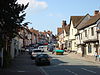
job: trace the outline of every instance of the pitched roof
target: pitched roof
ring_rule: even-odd
[[[98,14],[96,15],[91,17],[87,22],[82,25],[81,26],[79,29],[82,29],[91,25],[96,23],[100,18],[100,14]]]
[[[73,23],[73,26],[76,27],[82,20],[84,16],[71,16],[71,19]]]
[[[39,34],[39,31],[32,28],[31,27],[30,32],[36,33],[34,34]]]
[[[81,22],[78,24],[76,28],[79,29],[89,20],[92,16],[91,16],[88,14],[86,14],[83,18]],[[89,17],[86,19],[84,18]],[[85,20],[84,21],[84,19],[85,19]]]

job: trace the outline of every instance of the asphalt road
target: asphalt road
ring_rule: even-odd
[[[83,60],[73,59],[69,57],[66,56],[68,55],[52,55],[51,53],[47,53],[51,56],[52,56],[51,65],[49,66],[41,66],[39,67],[44,74],[47,75],[100,75],[100,65],[98,64],[96,64],[92,62],[88,62]]]
[[[31,60],[30,55],[27,53],[26,53],[15,58],[12,63],[12,66],[6,69],[0,70],[0,75],[100,75],[100,65],[98,64],[94,64],[96,63],[89,62],[82,60],[80,60],[68,57],[65,53],[65,55],[55,55],[51,53],[46,51],[45,53],[47,53],[52,57],[51,64],[52,65],[37,66],[35,65],[34,60]]]

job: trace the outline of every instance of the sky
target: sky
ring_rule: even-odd
[[[19,2],[17,3],[23,4],[27,4],[29,1],[29,5],[25,11],[26,12],[26,16],[24,22],[22,23],[26,22],[30,22],[33,24],[29,24],[28,27],[30,28],[34,27],[33,28],[37,30],[42,31],[46,30],[47,31],[49,30],[53,32],[53,34],[57,34],[57,28],[62,26],[61,24],[62,20],[66,20],[67,24],[69,24],[70,20],[70,16],[84,16],[88,13],[92,16],[94,15],[94,11],[96,10],[100,10],[100,0],[16,0]]]

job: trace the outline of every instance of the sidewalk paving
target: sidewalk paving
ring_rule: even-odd
[[[33,60],[32,61],[29,54],[25,52],[23,55],[20,55],[15,58],[14,59],[12,62],[12,63],[11,67],[5,69],[1,69],[0,71],[0,75],[23,75],[21,74],[26,75],[44,75],[42,71],[36,66]]]
[[[87,55],[83,57],[82,56],[81,54],[77,53],[70,52],[72,53],[65,52],[64,54],[68,55],[67,56],[71,58],[83,60],[94,63],[95,64],[100,64],[100,61],[99,60],[95,61],[95,56],[91,56]]]

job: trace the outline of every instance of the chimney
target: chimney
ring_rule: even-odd
[[[95,10],[94,12],[94,16],[98,14],[99,12],[99,10]]]
[[[66,20],[63,20],[62,23],[62,27],[64,27],[68,24],[66,24]]]

